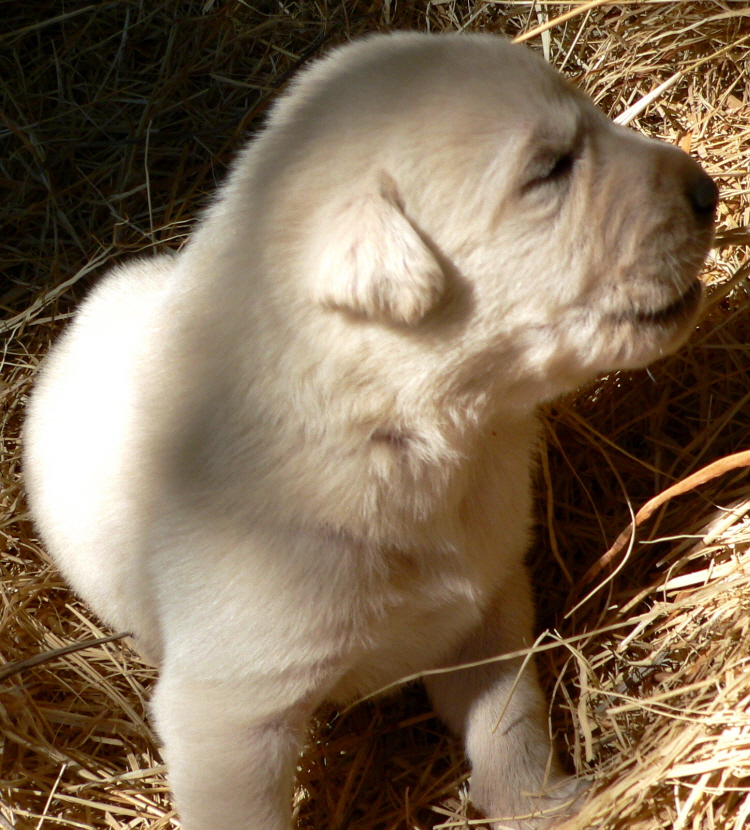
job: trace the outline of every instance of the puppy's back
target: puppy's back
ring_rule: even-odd
[[[136,262],[115,269],[89,294],[71,325],[55,345],[46,360],[29,403],[24,438],[23,472],[30,504],[38,528],[47,547],[68,580],[108,623],[118,628],[139,629],[143,627],[132,610],[141,603],[136,564],[138,541],[138,506],[133,496],[140,485],[141,466],[135,456],[139,435],[147,426],[137,415],[137,378],[143,366],[145,343],[158,322],[174,269],[174,257],[167,256]]]

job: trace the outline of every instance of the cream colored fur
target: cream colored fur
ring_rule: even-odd
[[[188,245],[179,254],[135,261],[112,270],[93,291],[45,363],[28,409],[24,466],[31,506],[40,533],[71,584],[114,629],[133,631],[142,650],[162,667],[152,709],[185,830],[289,830],[294,769],[308,717],[323,700],[348,701],[415,672],[530,646],[533,612],[523,557],[529,535],[531,471],[538,432],[537,404],[608,370],[641,366],[679,346],[690,330],[700,291],[695,277],[710,243],[715,189],[697,165],[678,150],[616,127],[532,52],[489,36],[398,35],[368,39],[342,49],[305,71],[279,101],[264,132],[242,152]],[[502,662],[434,677],[427,684],[437,711],[467,742],[474,800],[486,814],[513,828],[543,828],[564,814],[577,785],[563,774],[550,746],[542,696],[531,664],[508,701],[521,661]]]

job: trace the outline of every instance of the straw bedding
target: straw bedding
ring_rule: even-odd
[[[538,659],[551,700],[551,724],[568,767],[592,779],[592,796],[570,828],[736,830],[750,825],[750,350],[748,243],[750,239],[750,9],[745,1],[580,3],[390,0],[258,0],[39,2],[0,5],[0,178],[2,330],[0,524],[4,547],[0,572],[0,828],[173,828],[176,821],[145,705],[154,676],[123,640],[96,642],[110,635],[68,591],[33,535],[19,483],[19,432],[24,401],[39,361],[89,285],[106,264],[135,253],[179,245],[242,137],[258,127],[268,103],[297,68],[332,45],[366,32],[398,28],[483,30],[526,38],[610,113],[695,154],[722,186],[718,242],[705,276],[712,299],[690,345],[646,372],[614,374],[549,407],[544,415],[549,446],[541,454],[538,479],[538,541],[531,553],[539,598]],[[466,800],[467,769],[457,744],[436,721],[417,686],[388,699],[319,713],[300,764],[295,809],[300,827],[359,830],[464,826],[477,820]]]

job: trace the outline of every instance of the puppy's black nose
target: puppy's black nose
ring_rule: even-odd
[[[702,171],[688,183],[687,195],[691,205],[698,219],[704,222],[712,222],[719,198],[719,190],[713,179]]]

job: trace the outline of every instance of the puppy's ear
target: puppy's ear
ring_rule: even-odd
[[[446,278],[436,259],[404,214],[393,189],[385,185],[346,203],[330,224],[320,257],[315,290],[317,301],[329,306],[346,309],[360,315],[411,325],[418,323],[443,294]]]

